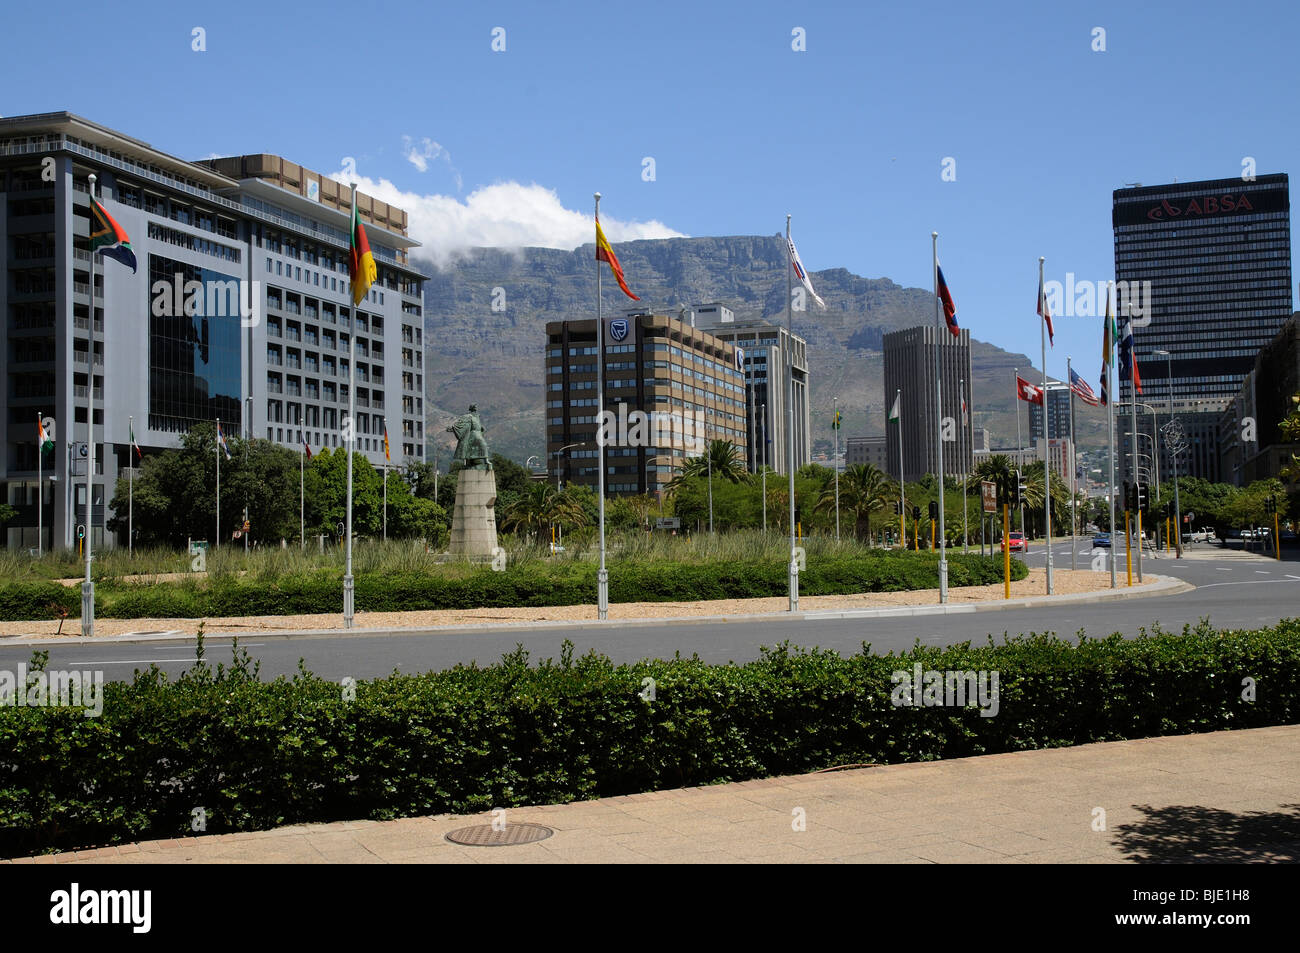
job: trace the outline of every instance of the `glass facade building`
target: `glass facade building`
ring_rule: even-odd
[[[1169,400],[1229,400],[1237,393],[1260,348],[1269,342],[1292,314],[1288,175],[1271,173],[1248,181],[1237,178],[1118,189],[1112,194],[1116,288],[1128,287],[1133,297],[1135,337],[1143,389],[1142,400],[1167,406]],[[1172,382],[1164,355],[1153,354],[1158,348],[1171,353]],[[1127,383],[1120,390],[1130,400]],[[1117,301],[1123,314],[1124,295]],[[1149,281],[1150,299],[1144,292]]]

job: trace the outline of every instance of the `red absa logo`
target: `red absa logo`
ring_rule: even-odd
[[[1253,211],[1253,207],[1245,194],[1235,196],[1227,194],[1222,196],[1207,196],[1197,199],[1192,199],[1183,207],[1171,204],[1167,199],[1147,211],[1147,219],[1154,221],[1166,220],[1186,215],[1200,215],[1215,214],[1239,211]]]

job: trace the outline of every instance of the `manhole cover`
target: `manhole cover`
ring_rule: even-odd
[[[459,829],[449,832],[444,836],[448,841],[467,846],[511,846],[541,841],[553,835],[553,830],[541,825],[529,823],[510,823],[499,829],[494,829],[491,824],[478,825]]]

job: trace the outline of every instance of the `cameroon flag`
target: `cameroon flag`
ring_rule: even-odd
[[[363,227],[359,218],[359,211],[354,199],[352,214],[350,245],[350,260],[349,265],[354,305],[359,304],[365,297],[370,287],[377,277],[377,268]]]
[[[626,283],[622,269],[615,254],[612,249],[601,228],[598,218],[596,218],[596,260],[607,262],[622,291],[633,300],[641,300],[630,291]]]

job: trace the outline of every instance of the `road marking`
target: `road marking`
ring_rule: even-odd
[[[1293,575],[1289,574],[1287,574],[1287,578],[1289,578],[1295,580],[1300,580],[1300,576]]]
[[[131,660],[77,660],[66,662],[69,666],[88,665],[136,664],[155,663],[188,662],[194,661],[193,657],[176,659],[153,659]]]
[[[1197,587],[1201,589],[1227,586],[1265,584],[1269,584],[1273,582],[1281,582],[1285,580],[1263,580],[1247,581],[1227,583],[1209,584]],[[1300,582],[1300,579],[1295,580]],[[1296,579],[1296,577],[1291,578]]]
[[[1256,574],[1271,574],[1267,571],[1255,570]]]
[[[184,658],[170,659],[162,658],[135,660],[118,660],[114,659],[70,661],[66,663],[70,666],[83,665],[139,664],[162,662],[170,663],[177,662],[192,662],[196,661],[193,655]],[[244,643],[242,647],[263,647],[267,643]]]
[[[1217,567],[1216,568],[1217,571],[1223,571],[1228,572],[1233,571],[1231,568]]]

